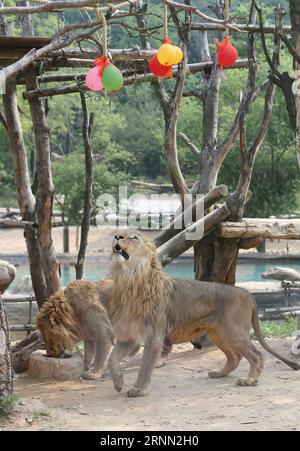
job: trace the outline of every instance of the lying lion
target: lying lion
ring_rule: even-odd
[[[112,284],[108,279],[97,283],[93,283],[84,281],[75,281],[71,283],[63,290],[54,295],[43,306],[37,317],[37,325],[40,330],[45,342],[48,357],[63,357],[65,350],[72,351],[76,344],[83,340],[84,342],[84,371],[82,375],[83,378],[93,380],[101,378],[108,356],[113,344],[113,333],[111,324],[107,312],[107,308],[110,297],[110,293]]]
[[[238,380],[238,386],[256,386],[264,365],[264,357],[249,339],[251,324],[260,344],[270,353],[295,370],[299,370],[300,366],[284,358],[271,349],[264,339],[262,334],[255,300],[251,294],[244,290],[232,286],[214,283],[172,279],[162,270],[154,245],[135,235],[120,234],[116,236],[113,242],[112,277],[114,282],[110,308],[110,316],[117,341],[109,360],[115,390],[121,391],[124,384],[119,362],[124,358],[141,342],[145,342],[144,352],[136,383],[128,392],[128,396],[134,397],[146,395],[154,367],[160,355],[165,334],[175,344],[191,341],[205,332],[225,354],[228,360],[223,368],[209,373],[210,378],[226,377],[238,367],[243,356],[250,362],[250,372],[248,378]]]

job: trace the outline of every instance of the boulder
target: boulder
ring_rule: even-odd
[[[0,260],[0,294],[3,294],[8,287],[14,279],[16,274],[16,268],[8,262]]]
[[[260,275],[264,279],[270,279],[284,281],[282,280],[291,281],[300,281],[300,272],[297,271],[291,268],[275,267],[277,268],[272,268],[270,269],[266,272]]]
[[[78,353],[74,353],[68,358],[51,358],[46,356],[46,351],[39,350],[32,353],[29,360],[29,364],[28,375],[33,378],[46,379],[73,380],[78,380],[80,377],[84,369],[82,356]]]

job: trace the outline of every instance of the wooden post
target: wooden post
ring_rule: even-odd
[[[290,8],[290,12],[292,28],[292,37],[293,45],[296,50],[296,54],[300,55],[300,5],[298,0],[289,0]],[[299,167],[300,169],[300,87],[298,90],[296,97],[296,132],[297,154]],[[299,84],[300,78],[300,64],[298,59],[295,59],[294,65],[296,78]]]
[[[5,397],[13,393],[13,374],[10,344],[9,328],[6,314],[3,301],[0,294],[0,398]]]
[[[63,230],[63,249],[64,253],[68,253],[70,252],[69,239],[69,225],[67,224],[65,224]]]

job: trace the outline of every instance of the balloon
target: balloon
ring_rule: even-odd
[[[103,85],[101,77],[99,73],[99,68],[96,66],[90,70],[87,74],[85,80],[85,82],[88,88],[92,91],[99,91],[103,89]]]
[[[102,75],[102,79],[103,85],[105,90],[109,92],[114,92],[119,91],[122,87],[124,82],[122,74],[118,68],[112,64],[110,64],[105,67]]]
[[[95,64],[99,69],[100,76],[102,77],[104,69],[109,65],[113,63],[105,56],[100,56],[102,57],[98,57],[95,61]]]
[[[151,72],[155,75],[160,78],[172,78],[172,66],[164,66],[160,64],[157,58],[157,55],[154,55],[150,61],[149,64],[149,68]]]
[[[183,55],[182,50],[178,47],[171,44],[172,41],[169,39],[165,39],[163,45],[158,49],[157,56],[158,61],[161,65],[166,66],[176,65],[180,63],[183,59]]]
[[[236,61],[238,57],[238,53],[236,49],[230,42],[228,37],[224,37],[226,38],[221,42],[217,42],[218,51],[217,54],[217,59],[220,66],[223,67],[228,68],[232,66]]]

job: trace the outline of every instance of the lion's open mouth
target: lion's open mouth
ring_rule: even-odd
[[[115,255],[120,256],[122,256],[126,262],[129,258],[129,255],[123,250],[119,244],[118,244],[114,247],[114,251]]]

